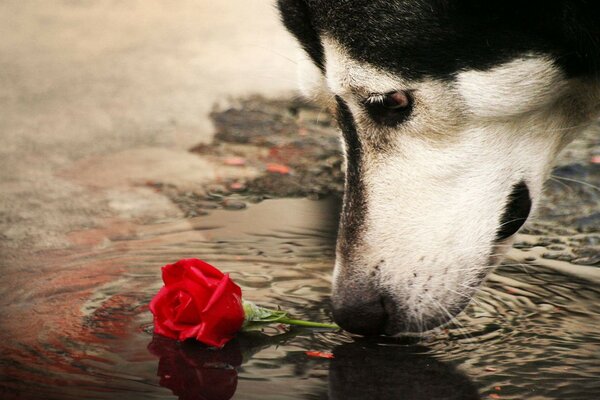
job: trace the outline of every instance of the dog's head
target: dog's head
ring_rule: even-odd
[[[600,23],[600,6],[594,1],[520,2],[513,1],[371,0],[278,0],[283,22],[304,49],[311,66],[302,63],[303,91],[334,106],[345,142],[346,186],[338,239],[333,291],[334,319],[350,332],[365,334],[390,334],[423,331],[445,323],[464,308],[475,291],[512,243],[511,239],[535,209],[555,156],[576,134],[594,121],[600,111]]]

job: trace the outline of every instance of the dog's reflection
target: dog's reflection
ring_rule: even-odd
[[[426,354],[427,348],[416,346],[403,346],[365,341],[357,341],[337,346],[333,350],[334,359],[322,360],[329,363],[329,386],[326,395],[324,388],[318,390],[318,394],[310,398],[328,398],[334,400],[359,400],[393,399],[416,400],[469,400],[480,399],[477,389],[467,377],[450,364],[441,362]],[[212,349],[193,341],[180,342],[156,336],[147,349],[160,358],[157,373],[160,385],[169,389],[181,400],[229,400],[235,394],[238,380],[237,369],[255,353],[269,346],[284,343],[295,336],[298,332],[290,332],[282,335],[268,336],[256,333],[241,335],[220,350]]]
[[[416,346],[408,346],[388,345],[364,342],[353,342],[336,347],[329,371],[329,398],[333,400],[364,399],[372,400],[380,399],[427,400],[463,400],[480,399],[477,389],[469,379],[452,365],[441,362],[426,354],[427,348]]]

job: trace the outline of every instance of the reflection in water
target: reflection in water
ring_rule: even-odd
[[[221,350],[212,349],[192,341],[187,341],[182,343],[166,338],[155,336],[148,348],[150,352],[160,357],[157,374],[160,378],[159,384],[169,389],[182,400],[229,400],[236,391],[238,378],[236,368],[242,364],[242,354],[236,341],[231,342]]]
[[[268,347],[279,345],[296,336],[302,330],[292,329],[287,332],[271,336],[266,335],[259,332],[242,332],[233,340],[229,342],[221,349],[212,348],[193,340],[188,340],[181,342],[161,336],[155,334],[147,349],[159,359],[157,374],[160,378],[159,384],[169,389],[181,400],[228,400],[235,394],[238,382],[238,369],[244,361],[248,361],[254,354]]]
[[[482,398],[579,400],[600,398],[600,331],[600,269],[582,264],[600,242],[597,234],[559,233],[550,224],[520,236],[510,260],[492,274],[466,311],[452,324],[421,339],[420,344],[430,349],[426,355],[418,348],[390,342],[346,344],[354,339],[342,333],[313,330],[290,332],[288,336],[246,335],[236,338],[241,356],[228,355],[225,360],[216,360],[217,354],[198,347],[163,345],[149,347],[152,316],[146,306],[161,284],[159,266],[190,255],[202,258],[231,273],[247,299],[272,308],[280,306],[299,318],[328,321],[337,209],[335,201],[268,200],[237,212],[219,210],[184,223],[167,223],[140,227],[134,236],[116,238],[104,247],[64,254],[37,254],[19,270],[13,264],[2,273],[11,287],[0,295],[0,395],[1,399],[113,400],[117,393],[127,400],[225,398],[232,395],[237,400],[352,398],[446,398],[476,398],[475,385]],[[335,352],[335,360],[306,357],[306,350]],[[161,359],[158,379],[156,355]],[[461,372],[473,379],[471,384]]]
[[[407,400],[455,399],[460,400],[481,399],[473,383],[450,363],[443,363],[426,354],[427,348],[418,346],[385,345],[363,342],[355,342],[341,345],[335,348],[332,362],[329,373],[329,391],[331,400],[366,399],[392,399],[401,398]]]
[[[335,346],[333,360],[318,359],[316,363],[329,364],[329,384],[328,393],[308,394],[307,398],[329,398],[333,400],[362,399],[385,399],[400,398],[408,400],[452,399],[461,400],[480,399],[477,389],[467,376],[455,368],[454,364],[441,362],[430,355],[431,349],[416,345],[401,345],[362,340]],[[227,344],[222,350],[210,348],[194,341],[179,342],[156,335],[148,347],[149,351],[160,358],[157,371],[160,385],[169,389],[181,400],[228,400],[235,394],[238,383],[238,369],[258,352],[271,346],[282,344],[291,339],[300,331],[293,330],[276,336],[268,336],[257,332],[245,333]]]

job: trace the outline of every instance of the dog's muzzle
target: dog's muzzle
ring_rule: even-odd
[[[462,296],[455,296],[457,288],[451,289],[440,287],[435,294],[426,285],[412,290],[411,297],[404,293],[391,293],[384,289],[385,283],[375,270],[368,274],[353,260],[343,253],[338,255],[338,275],[334,284],[333,303],[333,318],[340,326],[349,332],[362,335],[395,335],[403,333],[415,333],[427,331],[448,322],[465,308],[492,266],[477,267],[473,265],[473,273],[457,272],[452,276],[459,277],[456,284],[464,286],[460,288]],[[528,217],[532,204],[528,188],[525,182],[520,182],[514,186],[507,200],[503,213],[499,219],[499,225],[494,243],[490,243],[490,249],[514,235],[522,226]],[[435,306],[415,315],[418,304],[405,304],[408,297],[420,299],[424,302],[431,301]],[[461,281],[469,276],[468,287]],[[452,266],[448,266],[448,273],[453,274]],[[459,266],[463,269],[469,266]],[[443,275],[442,280],[447,278]]]

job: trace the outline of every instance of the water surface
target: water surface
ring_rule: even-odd
[[[466,311],[451,325],[419,339],[360,339],[338,332],[271,327],[260,333],[242,335],[218,352],[193,343],[181,344],[152,335],[151,316],[146,305],[161,286],[160,265],[191,255],[207,260],[227,272],[242,286],[245,298],[267,306],[284,308],[299,317],[325,321],[329,319],[329,298],[339,200],[331,197],[324,200],[290,199],[267,200],[240,211],[215,210],[208,215],[183,221],[138,227],[136,233],[116,238],[104,248],[86,252],[54,252],[36,255],[36,265],[6,278],[14,284],[2,296],[2,339],[3,397],[58,399],[112,399],[118,396],[129,399],[322,399],[380,398],[435,399],[504,398],[509,399],[593,399],[600,393],[600,275],[597,268],[558,260],[579,240],[599,240],[593,235],[522,234],[508,261],[493,274]],[[334,359],[307,357],[306,350],[333,352]]]

